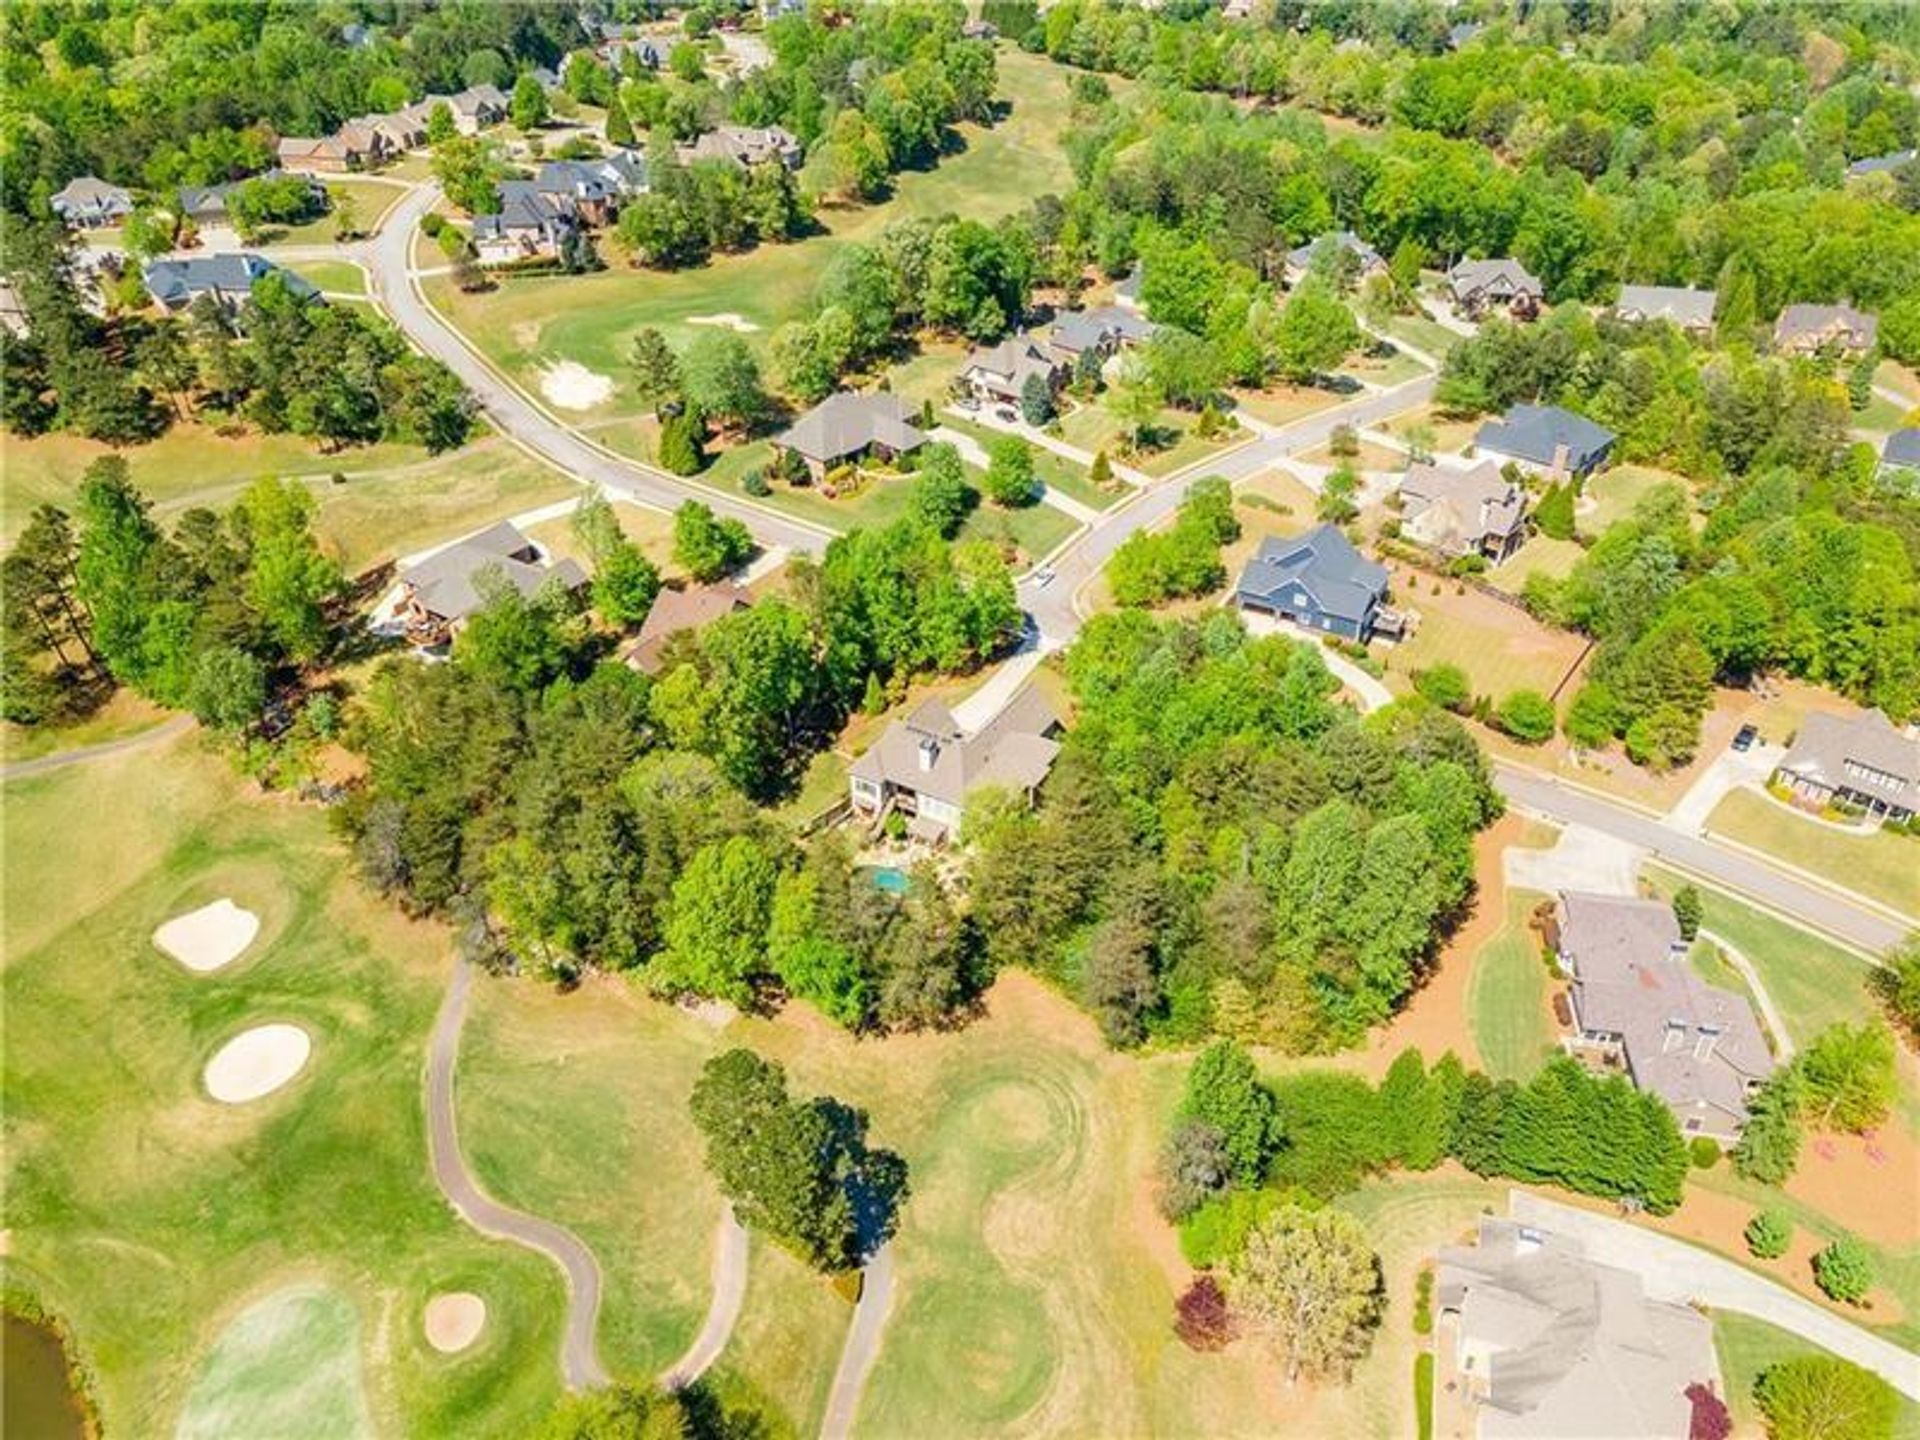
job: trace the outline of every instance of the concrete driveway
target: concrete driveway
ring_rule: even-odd
[[[1748,1315],[1779,1327],[1881,1376],[1910,1399],[1920,1400],[1920,1357],[1876,1336],[1827,1309],[1734,1262],[1650,1229],[1517,1190],[1510,1192],[1510,1215],[1518,1222],[1580,1239],[1591,1259],[1637,1273],[1651,1298],[1676,1303],[1694,1303]]]
[[[1703,834],[1707,820],[1722,799],[1732,790],[1744,786],[1762,786],[1785,755],[1785,748],[1775,744],[1757,742],[1745,753],[1728,749],[1710,763],[1661,822],[1686,834]]]
[[[1551,895],[1563,889],[1607,895],[1632,896],[1636,894],[1638,869],[1647,852],[1601,831],[1576,824],[1565,826],[1554,845],[1545,849],[1510,847],[1503,852],[1503,864],[1507,886]]]

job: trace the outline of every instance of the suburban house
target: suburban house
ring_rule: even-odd
[[[249,179],[204,187],[180,187],[177,193],[180,215],[203,227],[230,224],[228,197]],[[277,168],[249,178],[265,181],[302,180],[307,184],[310,198],[316,206],[324,206],[326,199],[325,188],[308,176],[293,176]]]
[[[1285,259],[1285,277],[1289,285],[1296,284],[1309,273],[1318,257],[1329,251],[1343,251],[1352,258],[1354,283],[1387,273],[1386,262],[1373,247],[1348,229],[1323,235],[1308,243],[1289,251]]]
[[[1580,415],[1557,406],[1514,405],[1501,419],[1483,422],[1474,439],[1475,450],[1543,473],[1552,479],[1583,479],[1605,463],[1616,438],[1612,432]]]
[[[849,769],[849,796],[854,813],[875,819],[892,810],[906,816],[909,834],[932,843],[959,839],[965,801],[970,792],[985,786],[999,786],[1031,798],[1047,775],[1061,747],[1053,737],[1060,720],[1040,692],[1028,685],[989,723],[971,736],[962,730],[945,703],[927,699],[902,722],[895,722]]]
[[[1055,321],[1048,335],[1048,346],[1065,364],[1074,365],[1083,353],[1091,351],[1103,360],[1125,346],[1140,343],[1152,337],[1158,327],[1133,310],[1114,305],[1063,313]]]
[[[1462,259],[1447,273],[1453,301],[1457,309],[1470,316],[1478,316],[1497,309],[1504,309],[1522,318],[1531,318],[1545,301],[1543,284],[1517,261],[1509,258]]]
[[[1777,350],[1798,355],[1812,355],[1831,349],[1851,354],[1863,353],[1877,344],[1878,318],[1843,304],[1827,305],[1795,304],[1784,308],[1775,325],[1774,344]]]
[[[970,352],[958,378],[968,393],[983,401],[1019,404],[1029,378],[1038,377],[1052,394],[1068,379],[1069,367],[1053,353],[1021,332],[989,347],[977,347]]]
[[[920,448],[928,439],[912,422],[914,413],[899,397],[889,392],[864,393],[841,391],[830,396],[798,418],[792,426],[775,438],[774,445],[784,452],[798,455],[816,481],[839,464],[854,462],[870,455],[889,460]]]
[[[499,183],[500,210],[473,217],[472,238],[478,262],[484,265],[506,264],[533,258],[558,256],[562,243],[576,227],[572,202],[541,191],[536,182],[510,180]]]
[[[408,640],[417,645],[444,645],[468,618],[485,604],[490,571],[529,599],[551,580],[575,590],[588,579],[577,563],[569,559],[550,567],[544,564],[539,548],[511,522],[503,522],[443,549],[400,574],[401,612]]]
[[[1404,474],[1398,493],[1403,505],[1402,536],[1435,551],[1448,560],[1477,553],[1496,565],[1507,558],[1523,541],[1527,498],[1521,486],[1506,477],[1501,466],[1488,459],[1466,469],[1415,461]]]
[[[1620,1063],[1638,1089],[1657,1095],[1672,1109],[1684,1132],[1732,1144],[1747,1119],[1747,1097],[1774,1072],[1774,1060],[1747,996],[1709,984],[1694,969],[1671,906],[1663,901],[1562,891],[1555,911],[1556,952],[1561,969],[1571,977],[1572,1050]]]
[[[343,125],[334,135],[319,137],[285,137],[278,142],[277,157],[279,165],[284,169],[324,173],[341,173],[364,169],[379,163],[388,155],[387,141],[378,133],[361,125]]]
[[[430,96],[422,103],[430,114],[433,103],[443,99],[449,105],[457,131],[464,135],[472,135],[505,119],[509,109],[508,97],[494,85],[482,84],[467,88],[451,96]]]
[[[1443,1440],[1575,1440],[1688,1440],[1694,1408],[1686,1392],[1694,1384],[1712,1385],[1719,1376],[1711,1321],[1691,1306],[1648,1299],[1638,1273],[1588,1260],[1578,1240],[1487,1215],[1480,1219],[1476,1245],[1443,1247],[1438,1253],[1434,1289],[1437,1411],[1443,1417],[1433,1430]]]
[[[1872,174],[1892,172],[1914,162],[1920,155],[1920,150],[1910,148],[1903,150],[1857,160],[1848,165],[1846,173],[1849,178],[1858,178]]]
[[[373,114],[350,118],[348,125],[379,135],[385,150],[390,154],[398,154],[425,144],[427,140],[427,109],[424,103],[403,108],[390,114]]]
[[[721,160],[751,168],[763,164],[778,163],[790,169],[798,168],[804,158],[804,148],[793,134],[782,126],[750,127],[723,125],[698,136],[691,144],[676,147],[680,159],[686,163],[704,160]]]
[[[729,581],[714,584],[662,589],[656,596],[636,637],[622,649],[620,657],[627,666],[649,676],[660,673],[668,644],[675,636],[691,633],[724,616],[750,608],[747,591]]]
[[[133,197],[127,189],[85,174],[70,181],[50,198],[51,212],[69,228],[92,229],[118,224],[133,212]]]
[[[320,292],[300,275],[282,269],[258,254],[244,252],[151,261],[142,273],[146,287],[153,301],[170,311],[182,310],[203,296],[210,296],[225,313],[234,314],[250,297],[256,282],[270,275],[280,275],[291,293],[304,298],[315,298]]]
[[[1612,312],[1615,318],[1629,322],[1642,323],[1665,320],[1691,335],[1707,335],[1713,331],[1717,295],[1716,291],[1664,286],[1623,285]]]
[[[1920,810],[1920,739],[1894,726],[1882,711],[1874,709],[1843,715],[1809,712],[1773,776],[1774,783],[1786,786],[1802,802],[1815,809],[1834,803],[1855,807],[1874,817],[1908,821]]]
[[[1908,427],[1893,432],[1884,442],[1880,457],[1879,472],[1882,479],[1891,482],[1898,476],[1907,487],[1920,482],[1920,427]]]
[[[1273,616],[1351,640],[1364,641],[1382,624],[1388,577],[1385,567],[1365,559],[1340,530],[1326,523],[1294,538],[1265,537],[1241,573],[1234,596],[1242,610]]]
[[[557,201],[564,200],[583,223],[598,227],[613,223],[624,200],[647,192],[649,185],[646,159],[634,151],[619,150],[604,158],[591,160],[549,161],[541,167],[532,184],[538,192]]]

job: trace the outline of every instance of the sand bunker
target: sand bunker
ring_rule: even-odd
[[[223,1103],[236,1104],[258,1099],[291,1081],[304,1066],[312,1049],[309,1034],[297,1025],[276,1022],[244,1031],[227,1042],[207,1064],[203,1079],[210,1096]]]
[[[153,933],[153,941],[160,950],[189,969],[201,973],[217,970],[235,961],[256,938],[261,925],[258,917],[224,897],[205,906],[167,921]]]
[[[687,321],[688,325],[713,327],[730,329],[742,333],[754,333],[760,330],[760,326],[736,312],[722,312],[708,315],[688,317]]]
[[[470,1292],[448,1292],[436,1296],[427,1303],[424,1318],[424,1330],[429,1344],[439,1352],[449,1354],[464,1350],[474,1342],[484,1326],[486,1318],[486,1304],[480,1296]]]
[[[559,361],[548,365],[541,374],[541,392],[549,402],[560,408],[574,410],[592,409],[608,400],[613,395],[614,383],[610,377],[593,372],[574,361]]]

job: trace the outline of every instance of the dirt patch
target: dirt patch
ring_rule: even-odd
[[[762,327],[736,312],[723,312],[713,314],[688,317],[686,323],[690,325],[729,329],[739,333],[757,333]]]
[[[231,899],[225,897],[165,922],[153,934],[153,941],[161,951],[195,973],[210,973],[232,963],[252,944],[260,929],[259,916],[236,905]]]
[[[510,333],[516,346],[524,350],[532,350],[538,346],[543,327],[542,322],[537,320],[515,321],[510,328]]]
[[[1784,1187],[1789,1195],[1869,1240],[1892,1247],[1905,1248],[1920,1244],[1920,1149],[1913,1135],[1895,1118],[1868,1135],[1810,1134],[1804,1142],[1797,1170]]]
[[[540,379],[541,392],[550,403],[564,410],[590,410],[606,402],[613,395],[614,383],[611,377],[594,372],[574,361],[557,361],[543,368]]]
[[[1637,894],[1637,873],[1645,851],[1580,825],[1568,825],[1553,846],[1545,850],[1517,849],[1505,855],[1507,883],[1512,887],[1554,894],[1563,889],[1611,895],[1632,896]]]
[[[206,1090],[216,1101],[236,1105],[257,1099],[289,1083],[304,1067],[311,1052],[311,1038],[305,1030],[294,1024],[274,1023],[254,1027],[231,1038],[208,1062],[203,1077]]]
[[[485,1301],[475,1293],[462,1291],[439,1294],[430,1300],[425,1309],[423,1326],[428,1343],[437,1351],[444,1354],[458,1353],[472,1345],[484,1328],[487,1312]]]
[[[693,1018],[712,1030],[722,1030],[739,1016],[739,1010],[728,1002],[710,999],[704,1000],[687,999],[680,1002],[680,1008]]]

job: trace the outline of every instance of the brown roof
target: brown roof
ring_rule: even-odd
[[[1472,548],[1488,536],[1508,536],[1519,526],[1525,512],[1525,497],[1519,487],[1505,478],[1499,465],[1489,459],[1466,470],[1423,461],[1411,464],[1398,490],[1406,505],[1405,532],[1422,543],[1445,547]]]
[[[660,669],[664,650],[673,636],[700,628],[725,615],[749,608],[750,603],[746,590],[730,583],[660,590],[635,638],[623,653],[624,662],[641,673],[654,674]]]

